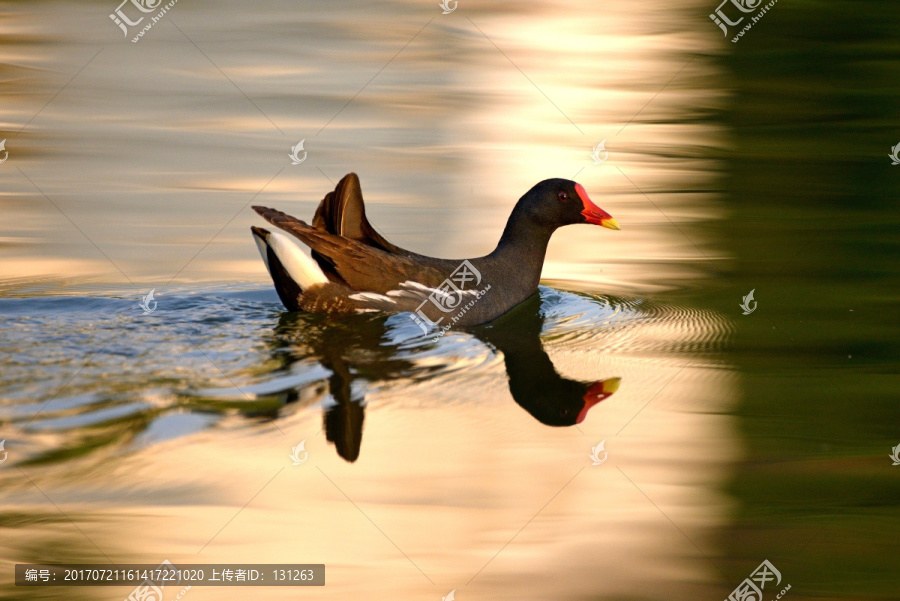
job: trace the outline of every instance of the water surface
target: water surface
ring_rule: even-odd
[[[710,56],[720,44],[687,9],[649,0],[604,5],[479,3],[442,16],[435,3],[180,2],[136,44],[121,37],[106,2],[3,4],[4,132],[11,158],[0,167],[5,220],[0,233],[0,316],[3,344],[0,416],[9,459],[3,464],[2,598],[22,598],[7,579],[15,562],[313,562],[327,565],[327,586],[303,593],[341,600],[386,592],[396,599],[441,598],[454,588],[461,599],[695,599],[728,595],[715,541],[735,504],[722,490],[736,455],[735,375],[724,353],[733,325],[722,309],[696,303],[728,266],[729,255],[707,226],[723,217],[715,191],[725,94]],[[405,316],[340,319],[283,312],[250,237],[251,204],[267,204],[308,219],[321,197],[349,170],[359,173],[372,223],[395,243],[422,253],[451,257],[476,256],[491,250],[516,199],[546,177],[576,178],[624,226],[620,233],[580,225],[557,232],[549,249],[540,296],[503,326],[451,333],[433,344]],[[617,378],[619,389],[572,425],[585,389]],[[122,599],[129,590],[73,588],[66,597]],[[245,598],[247,590],[194,588],[189,598]],[[302,139],[309,156],[293,166],[288,153]],[[296,598],[288,589],[259,589],[259,598]],[[590,149],[605,140],[609,159],[594,165]],[[291,450],[303,441],[308,460],[292,466]],[[149,315],[138,304],[152,288],[157,305]],[[55,589],[29,589],[28,598],[58,598]],[[590,453],[603,441],[606,460],[595,466]]]

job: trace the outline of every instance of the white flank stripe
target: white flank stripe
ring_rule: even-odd
[[[386,296],[380,294],[368,292],[361,292],[353,294],[348,297],[354,300],[363,301],[369,300],[383,302],[388,302],[396,304],[396,301]]]

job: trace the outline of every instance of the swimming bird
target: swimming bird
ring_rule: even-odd
[[[428,257],[396,246],[378,233],[367,220],[358,175],[350,172],[321,201],[310,224],[275,209],[255,205],[253,209],[268,222],[295,237],[312,250],[309,256],[287,235],[253,226],[251,231],[281,300],[287,310],[340,314],[377,311],[389,313],[409,312],[423,331],[480,325],[496,319],[537,292],[543,262],[550,237],[560,226],[589,223],[616,230],[620,229],[614,218],[592,202],[582,185],[567,179],[547,179],[535,185],[517,201],[494,252],[481,257],[462,260]]]

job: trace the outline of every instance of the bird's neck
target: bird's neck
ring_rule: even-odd
[[[510,216],[496,249],[488,256],[501,268],[517,274],[520,282],[530,293],[537,289],[548,244],[554,230],[535,222],[518,204]]]

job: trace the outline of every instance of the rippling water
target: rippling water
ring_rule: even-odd
[[[587,295],[542,286],[540,298],[510,325],[450,333],[430,343],[406,316],[340,318],[285,313],[270,288],[207,289],[159,295],[155,312],[146,315],[132,299],[103,295],[1,299],[0,312],[10,347],[0,385],[4,391],[3,421],[10,452],[25,479],[6,469],[7,524],[14,514],[22,527],[5,537],[17,560],[148,560],[161,552],[173,561],[195,556],[203,560],[324,561],[328,567],[327,593],[338,599],[374,586],[390,586],[399,596],[429,594],[440,584],[497,596],[556,590],[565,578],[580,583],[573,589],[615,595],[647,585],[646,573],[625,568],[634,560],[680,564],[679,576],[660,573],[649,584],[703,591],[711,579],[680,546],[628,478],[639,478],[664,505],[694,498],[704,509],[674,508],[683,526],[710,524],[711,481],[729,452],[724,442],[690,440],[698,433],[727,424],[727,418],[693,413],[723,406],[730,386],[719,357],[730,326],[720,318],[650,299]],[[571,387],[621,377],[620,389],[588,413],[586,421],[573,428],[552,429]],[[78,516],[79,530],[103,552],[63,528],[39,529],[49,511],[33,498],[33,484]],[[562,496],[510,552],[488,561],[555,494]],[[707,474],[684,491],[667,490],[666,482],[697,463]],[[600,472],[589,460],[590,449],[604,439],[610,456]],[[677,375],[665,401],[639,418],[648,399]],[[303,440],[310,459],[304,466],[291,466],[289,449]],[[260,498],[218,536],[213,534],[260,488]],[[617,547],[625,564],[590,558],[597,549]],[[551,578],[522,581],[521,570],[538,571],[555,564]],[[527,388],[536,374],[551,387],[551,399]],[[597,569],[610,571],[606,584],[596,582]],[[115,535],[101,524],[116,522]],[[666,452],[679,446],[678,459]]]
[[[724,523],[731,503],[718,489],[736,452],[731,435],[734,379],[722,351],[733,327],[719,312],[696,308],[690,293],[708,284],[726,260],[702,227],[720,217],[712,191],[717,164],[706,157],[723,135],[713,116],[724,98],[706,50],[716,48],[693,14],[654,0],[591,6],[569,0],[548,5],[487,1],[442,16],[436,2],[196,2],[181,1],[135,45],[108,18],[116,3],[2,3],[3,133],[10,159],[0,167],[5,222],[0,227],[0,423],[8,457],[0,472],[4,495],[0,598],[21,598],[5,578],[15,562],[325,562],[327,586],[312,593],[333,600],[387,594],[396,599],[440,598],[455,588],[459,599],[697,599],[728,593],[708,557],[712,531]],[[624,226],[621,232],[570,226],[551,241],[539,298],[502,323],[427,341],[406,316],[340,318],[284,313],[249,234],[252,201],[308,218],[323,195],[348,171],[359,172],[372,223],[393,242],[422,253],[449,257],[476,256],[491,250],[515,201],[537,181],[550,177],[575,178]],[[128,589],[66,589],[67,598],[122,599]],[[246,598],[246,589],[193,588],[190,599]],[[587,390],[615,391],[576,421]],[[303,139],[308,158],[295,167],[287,155]],[[590,150],[605,139],[609,159],[594,165]],[[293,466],[289,454],[303,440],[309,461]],[[258,588],[260,598],[294,598],[297,592]],[[57,598],[56,589],[28,589],[29,598]],[[589,455],[603,441],[608,459],[596,466]],[[152,288],[157,305],[150,314],[138,303]]]
[[[252,421],[275,421],[282,413],[300,410],[290,404],[334,406],[324,399],[331,376],[343,376],[354,397],[339,400],[363,403],[362,390],[377,395],[389,390],[397,393],[433,381],[469,386],[476,382],[503,380],[503,353],[524,350],[530,334],[521,320],[516,321],[515,349],[497,340],[499,326],[475,329],[475,333],[453,332],[433,343],[406,316],[333,318],[329,316],[286,313],[271,288],[177,292],[157,298],[157,308],[148,315],[130,299],[92,296],[0,299],[0,310],[9,348],[0,382],[4,391],[4,423],[36,435],[28,463],[56,462],[69,456],[58,448],[59,439],[42,449],[40,433],[74,433],[109,424],[131,425],[120,432],[123,445],[144,444],[190,434],[239,413]],[[652,361],[661,368],[682,363],[684,354],[703,365],[702,356],[714,363],[729,330],[723,318],[639,299],[591,296],[542,287],[534,354],[542,348],[566,358],[567,370],[592,374],[615,369],[616,361]],[[448,398],[434,398],[435,402],[459,400],[459,391],[451,390]]]

